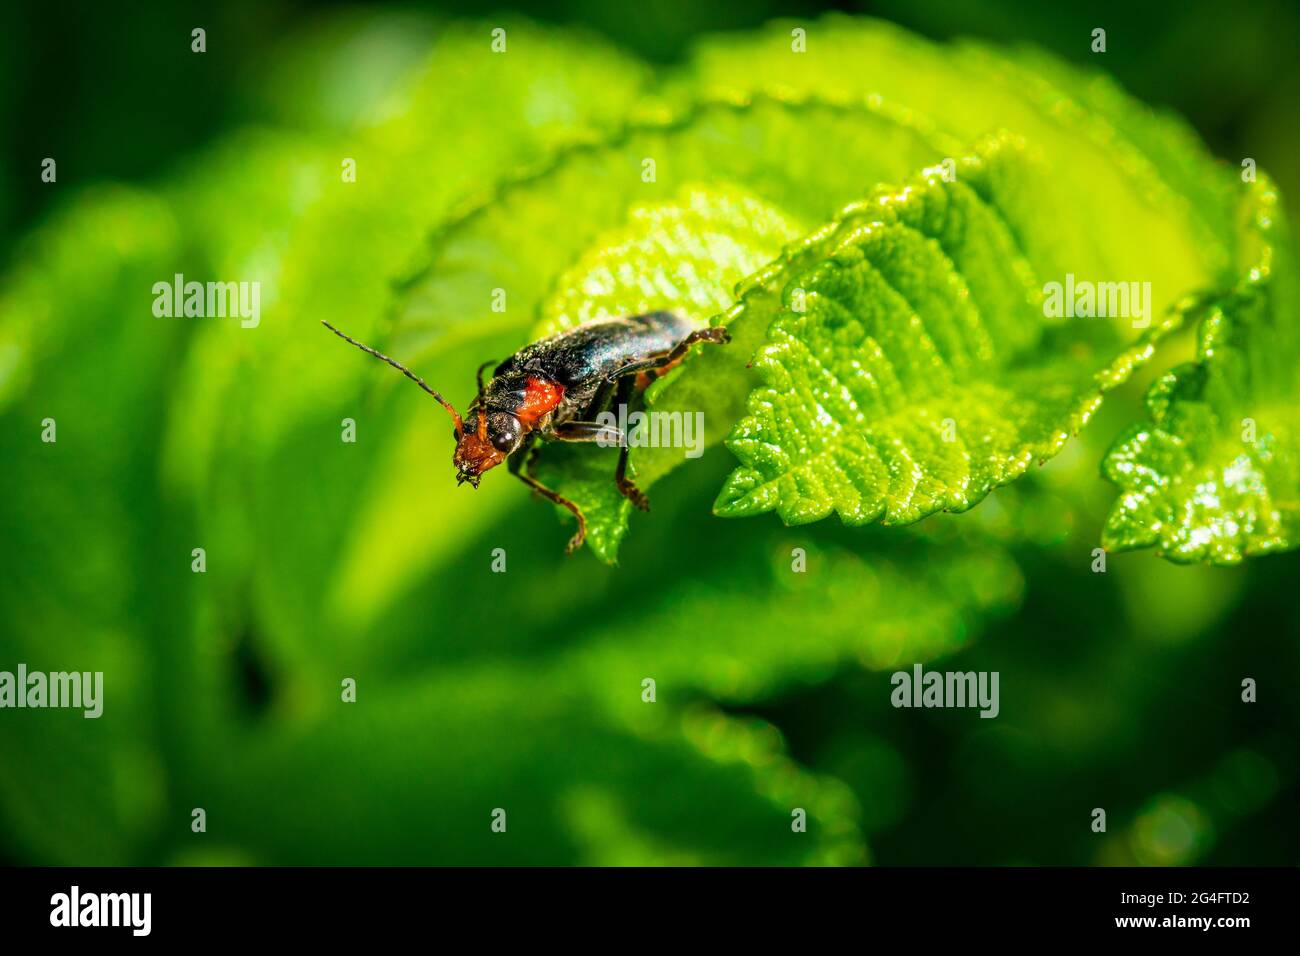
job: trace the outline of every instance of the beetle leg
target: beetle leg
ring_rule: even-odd
[[[615,474],[615,482],[621,494],[640,510],[649,512],[648,498],[626,475],[629,456],[629,445],[625,439],[621,446]],[[629,401],[635,384],[635,376],[628,375],[620,380],[616,398],[617,403],[625,403]]]
[[[612,382],[637,373],[662,369],[677,363],[686,355],[692,345],[701,342],[709,342],[717,344],[724,344],[730,342],[730,335],[724,327],[713,327],[705,329],[697,329],[688,335],[671,350],[657,355],[631,362],[621,367],[607,377],[607,382]]]
[[[623,379],[644,372],[665,369],[681,360],[693,344],[703,341],[724,344],[730,341],[730,335],[723,326],[693,331],[671,350],[629,361],[605,377],[588,406],[590,409],[599,410],[606,408]]]
[[[649,511],[648,499],[626,475],[628,448],[626,437],[622,430],[609,426],[591,422],[570,422],[556,428],[554,436],[558,441],[575,442],[605,442],[618,445],[620,449],[615,478],[619,490],[637,509]],[[626,401],[630,396],[621,393],[629,390],[624,383],[633,383],[633,379],[625,378],[619,381],[619,401]]]
[[[689,350],[692,345],[698,342],[708,342],[716,344],[725,344],[730,342],[730,335],[725,327],[718,326],[704,329],[698,329],[692,332],[669,352],[663,364],[671,364],[681,359]]]
[[[556,440],[567,442],[588,442],[622,446],[626,444],[626,438],[622,430],[614,426],[604,425],[595,422],[573,421],[556,427],[550,435]]]
[[[531,467],[538,448],[530,435],[515,453],[507,461],[509,472],[517,477],[535,491],[554,503],[568,509],[577,519],[577,531],[568,543],[565,553],[572,553],[580,547],[585,539],[586,531],[585,517],[576,504],[544,485],[531,475]]]
[[[626,470],[628,462],[629,448],[625,445],[621,448],[615,474],[615,481],[620,492],[638,509],[646,512],[650,510],[648,498],[635,484],[632,480],[626,477]]]

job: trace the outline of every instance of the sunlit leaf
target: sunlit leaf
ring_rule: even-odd
[[[1273,183],[1264,178],[1250,185],[1242,202],[1243,274],[1237,286],[1203,302],[1196,361],[1173,369],[1153,385],[1146,399],[1151,421],[1138,424],[1119,437],[1105,461],[1105,474],[1123,490],[1106,524],[1103,543],[1113,549],[1154,546],[1163,556],[1182,562],[1238,563],[1246,557],[1295,548],[1300,542],[1300,311],[1293,253]]]

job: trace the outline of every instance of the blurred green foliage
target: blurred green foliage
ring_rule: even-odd
[[[708,512],[733,464],[724,448],[667,474],[653,488],[654,513],[634,518],[617,567],[558,554],[567,532],[504,475],[476,492],[453,488],[446,420],[405,384],[357,357],[314,324],[328,317],[362,339],[386,340],[461,405],[484,358],[502,357],[530,336],[535,321],[564,321],[551,260],[581,276],[582,252],[622,219],[627,207],[575,173],[571,199],[550,212],[520,217],[493,185],[618,129],[652,86],[644,63],[593,32],[557,30],[511,16],[509,56],[493,58],[486,42],[492,23],[454,23],[409,12],[342,13],[299,27],[292,7],[269,5],[239,29],[273,56],[217,43],[185,95],[211,89],[212,110],[171,102],[176,147],[162,151],[147,110],[98,127],[83,96],[34,124],[11,92],[34,73],[16,54],[2,102],[62,147],[58,198],[23,198],[1,214],[34,227],[15,240],[0,294],[0,666],[105,671],[106,712],[0,711],[0,847],[11,861],[48,863],[1294,863],[1299,612],[1287,589],[1300,566],[1296,554],[1229,569],[1174,568],[1151,554],[1112,555],[1106,575],[1088,570],[1114,490],[1097,477],[1112,435],[1139,416],[1145,375],[1112,397],[1078,439],[1026,478],[958,517],[937,515],[905,530],[721,520]],[[1001,716],[986,722],[969,711],[898,711],[888,705],[890,670],[941,659],[943,668],[1001,671]],[[152,283],[180,273],[261,281],[263,321],[257,329],[149,315]],[[584,20],[656,60],[677,57],[702,28],[751,24],[761,10],[735,8],[703,21],[700,5],[644,6],[630,18],[582,5],[567,19]],[[1036,40],[1077,27],[1073,13],[1011,25],[989,4],[984,21],[964,20],[944,4],[929,16],[930,33],[987,32]],[[171,51],[148,63],[189,73],[188,17],[158,22],[122,44]],[[848,175],[820,195],[789,188],[804,227],[848,199]],[[511,309],[494,324],[480,290],[498,283],[552,309]],[[1159,56],[1192,42],[1175,29],[1147,48]],[[1284,181],[1295,154],[1258,152]],[[1246,70],[1236,79],[1266,112],[1271,102]],[[1239,703],[1240,679],[1260,680],[1260,703]],[[1092,807],[1107,807],[1109,833],[1091,834]],[[339,421],[358,421],[358,444],[339,442]],[[39,443],[40,421],[58,420],[58,443]],[[806,808],[808,833],[790,832],[790,808]],[[509,836],[488,828],[495,807],[507,808]],[[190,808],[207,810],[208,833],[190,832]],[[142,79],[116,93],[153,104]],[[207,573],[191,574],[191,548],[207,550]],[[355,157],[357,182],[343,185],[340,157]],[[792,548],[807,551],[808,573],[791,574]],[[356,704],[339,701],[340,680],[358,682]],[[490,571],[493,548],[505,548],[509,572]],[[1117,65],[1148,60],[1115,43]],[[642,703],[642,679],[656,679],[656,703]],[[86,179],[135,179],[135,185],[86,184]]]

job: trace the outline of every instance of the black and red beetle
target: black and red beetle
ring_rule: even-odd
[[[477,370],[478,391],[463,420],[447,400],[399,362],[359,342],[322,320],[330,331],[402,372],[442,405],[453,418],[456,442],[453,458],[459,484],[467,481],[477,489],[482,473],[508,460],[509,471],[543,496],[574,513],[578,527],[566,550],[571,552],[581,545],[586,535],[585,517],[576,504],[539,482],[530,472],[536,452],[535,440],[619,444],[620,452],[614,478],[621,493],[640,509],[648,510],[647,498],[626,475],[628,443],[620,430],[595,422],[598,413],[628,402],[634,393],[679,362],[696,342],[728,343],[729,335],[723,327],[699,329],[675,313],[661,311],[629,317],[588,323],[529,344],[498,365],[486,385],[482,376],[490,361]]]

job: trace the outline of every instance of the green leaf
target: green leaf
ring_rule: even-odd
[[[558,278],[555,291],[542,306],[542,320],[534,334],[538,338],[591,321],[671,308],[703,324],[732,305],[732,290],[739,280],[775,259],[783,246],[806,231],[806,224],[791,220],[769,204],[735,186],[687,184],[679,196],[666,203],[633,206],[627,223],[598,238],[592,248]]]
[[[1104,462],[1104,473],[1122,489],[1102,533],[1104,546],[1115,550],[1155,546],[1160,554],[1177,562],[1207,561],[1216,564],[1237,564],[1246,557],[1291,549],[1300,544],[1300,309],[1295,259],[1275,187],[1262,175],[1242,199],[1243,275],[1234,289],[1205,299],[1195,362],[1178,366],[1156,382],[1146,397],[1151,420],[1135,425],[1119,437]]]
[[[945,141],[931,138],[892,112],[861,105],[842,105],[808,97],[795,102],[761,96],[751,101],[711,100],[673,109],[633,110],[634,118],[605,141],[569,147],[548,163],[497,184],[491,195],[433,231],[427,261],[404,285],[392,331],[392,349],[409,357],[431,346],[441,334],[467,327],[511,330],[521,346],[549,310],[557,319],[565,301],[579,301],[582,290],[557,288],[562,279],[581,280],[580,259],[597,259],[608,242],[631,242],[638,223],[645,234],[652,218],[632,219],[634,209],[675,203],[692,187],[736,189],[772,207],[790,221],[816,223],[861,194],[869,183],[917,168],[941,153]],[[645,296],[639,279],[625,273],[615,278],[636,288],[616,293],[624,300]],[[494,311],[494,290],[506,292],[505,311]],[[677,289],[688,311],[694,311],[688,289]],[[703,224],[709,211],[694,213],[693,222]]]
[[[1169,258],[1227,269],[1231,263],[1225,235],[1232,220],[1230,182],[1186,124],[1131,99],[1103,74],[1064,63],[1049,54],[1031,49],[1003,50],[981,42],[934,43],[887,22],[830,14],[811,26],[787,20],[748,35],[721,35],[702,41],[688,65],[668,86],[669,98],[689,100],[702,95],[747,99],[759,95],[834,97],[839,103],[867,102],[905,113],[914,124],[967,146],[1003,129],[1018,135],[1040,150],[1069,194],[1108,204],[1113,219],[1137,200],[1150,205],[1160,215],[1137,232],[1155,231]],[[1145,259],[1143,237],[1112,228],[1099,237],[1121,263],[1130,255]],[[792,53],[789,30],[796,26],[807,28],[808,45],[805,53]],[[1160,285],[1158,271],[1150,278]]]
[[[1044,297],[1023,236],[1058,210],[1040,207],[1032,220],[1021,221],[1012,193],[1050,196],[1049,177],[1015,149],[1001,144],[985,157],[964,162],[951,183],[937,169],[849,210],[789,260],[778,276],[743,300],[735,318],[752,308],[763,311],[768,340],[755,359],[765,384],[750,395],[748,413],[726,442],[743,464],[726,481],[714,509],[733,518],[775,509],[787,524],[803,524],[837,512],[846,524],[905,524],[940,510],[965,510],[1039,460],[1053,456],[1095,409],[1102,392],[1123,381],[1173,323],[1158,322],[1134,342],[1105,319],[1062,321],[1045,317]]]

